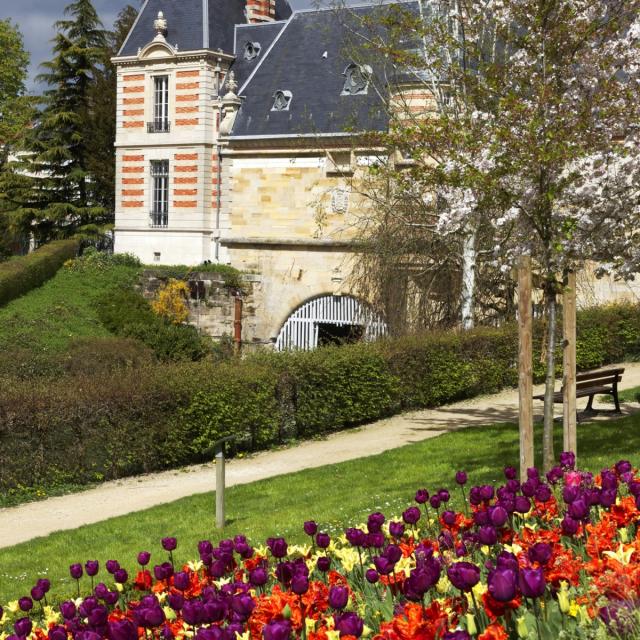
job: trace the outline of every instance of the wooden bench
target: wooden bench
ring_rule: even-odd
[[[625,370],[624,368],[614,368],[583,372],[576,375],[576,398],[588,397],[588,402],[584,412],[591,413],[595,412],[592,406],[594,395],[611,395],[615,404],[615,413],[621,413],[618,395],[618,385]],[[554,393],[554,403],[563,403],[563,388],[559,391]],[[538,399],[544,401],[544,394],[534,395],[534,399]]]

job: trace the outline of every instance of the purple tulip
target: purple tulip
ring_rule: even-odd
[[[447,575],[451,583],[458,589],[462,591],[469,591],[479,582],[480,576],[480,568],[474,564],[469,562],[462,561],[451,564],[447,571]]]
[[[531,562],[537,562],[542,565],[546,565],[551,558],[553,553],[551,545],[543,542],[539,542],[531,546],[528,551],[528,556]]]
[[[535,495],[535,499],[541,502],[546,502],[550,500],[552,496],[552,492],[548,485],[542,483],[536,490]]]
[[[62,615],[65,620],[69,620],[74,618],[76,614],[76,607],[74,601],[64,601],[60,606],[60,611]]]
[[[378,582],[379,580],[379,576],[378,572],[374,569],[368,569],[365,574],[366,579],[369,583],[374,584]]]
[[[187,624],[194,626],[202,622],[203,612],[203,603],[199,600],[189,600],[184,602],[182,609],[182,615]]]
[[[337,610],[342,609],[347,605],[349,597],[349,593],[348,588],[336,585],[331,587],[329,592],[328,601],[330,607]]]
[[[180,611],[184,604],[185,600],[184,596],[180,593],[172,591],[167,598],[169,605],[174,611]]]
[[[521,484],[521,490],[524,496],[530,498],[534,496],[536,491],[537,486],[532,480],[528,480]]]
[[[149,561],[150,561],[151,555],[148,551],[142,551],[138,553],[137,558],[138,564],[144,567],[144,566],[148,565]]]
[[[437,494],[439,499],[440,499],[441,503],[447,503],[450,499],[450,494],[448,490],[443,488],[439,490]]]
[[[348,528],[346,531],[346,537],[349,542],[352,546],[359,547],[364,546],[366,539],[366,534],[361,529],[355,528]]]
[[[442,640],[471,640],[471,637],[467,631],[463,629],[458,630],[448,631],[442,636]]]
[[[382,575],[389,575],[394,571],[395,563],[383,556],[374,556],[373,560],[376,570]]]
[[[316,522],[311,520],[312,521],[305,521],[303,526],[304,530],[307,535],[312,537],[313,536],[317,533],[318,527],[318,526]]]
[[[34,601],[38,602],[42,600],[44,598],[45,594],[44,590],[39,586],[37,585],[32,588],[30,593],[33,600]]]
[[[496,544],[498,539],[496,529],[492,526],[484,526],[479,528],[478,533],[478,537],[481,544],[489,546],[492,546]]]
[[[36,586],[37,586],[42,589],[45,594],[49,592],[51,585],[50,580],[46,578],[41,578],[37,580]],[[0,614],[0,618],[2,617]]]
[[[502,551],[498,556],[496,560],[496,565],[498,569],[509,569],[516,573],[519,571],[519,566],[517,558],[514,554],[506,551]]]
[[[99,605],[94,608],[90,612],[88,617],[88,621],[89,625],[95,629],[102,626],[106,624],[108,619],[108,610],[104,605]]]
[[[161,545],[164,550],[170,552],[177,548],[177,539],[174,537],[165,537],[161,539]]]
[[[546,474],[547,480],[549,483],[554,485],[558,483],[562,479],[563,475],[563,471],[562,466],[556,465]]]
[[[577,521],[573,519],[569,516],[565,516],[561,522],[561,526],[563,534],[567,536],[573,536],[577,533],[579,525]]]
[[[514,506],[515,506],[514,511],[518,513],[525,514],[529,512],[531,508],[531,504],[528,498],[524,496],[516,496]]]
[[[391,536],[395,538],[401,538],[404,534],[405,528],[404,523],[395,521],[389,522],[389,531]]]
[[[85,564],[85,571],[88,576],[93,577],[99,572],[99,562],[96,560],[88,560]]]
[[[575,466],[575,454],[572,452],[562,452],[559,457],[559,464],[567,470],[573,470]]]
[[[205,554],[211,554],[213,551],[213,547],[212,543],[208,540],[203,540],[198,543],[198,551],[200,555]]]
[[[383,548],[385,540],[383,532],[377,532],[366,535],[365,546],[372,548]]]
[[[291,636],[292,630],[291,623],[287,620],[274,620],[263,626],[263,636],[264,640],[288,640]]]
[[[568,507],[568,514],[575,520],[583,520],[588,516],[589,512],[589,507],[583,499],[578,499],[571,503]]]
[[[137,629],[133,622],[129,620],[120,620],[108,623],[107,634],[109,640],[137,640],[138,636]]]
[[[30,635],[33,626],[31,621],[28,617],[24,617],[17,620],[14,624],[14,630],[17,636],[21,638],[25,638],[26,636]]]
[[[119,568],[114,574],[114,579],[116,583],[123,584],[127,582],[128,578],[128,574],[126,570],[122,568]]]
[[[328,534],[321,532],[316,535],[316,542],[317,546],[321,549],[325,549],[329,546],[330,542],[330,537]]]
[[[609,508],[615,504],[617,496],[617,490],[603,490],[600,495],[600,505],[605,508]]]
[[[458,485],[462,486],[466,484],[468,479],[467,473],[465,471],[461,470],[456,472],[455,476],[455,480]]]
[[[231,603],[231,608],[234,613],[244,620],[248,619],[255,607],[255,603],[252,597],[246,593],[242,593],[233,597]],[[224,602],[217,600],[205,604],[205,615],[209,614],[206,608],[212,604],[216,607],[216,611],[210,610],[213,618],[212,622],[216,622],[222,620],[225,614],[225,610],[226,608]],[[303,591],[299,593],[295,591],[298,595],[302,595]],[[308,588],[308,581],[307,583],[307,590]]]
[[[489,572],[487,580],[487,584],[489,592],[494,599],[500,602],[510,602],[516,595],[516,573],[511,569],[496,569]]]
[[[413,506],[408,508],[402,513],[402,517],[405,522],[410,525],[416,524],[419,520],[421,515],[420,511],[418,507]]]
[[[32,599],[26,596],[25,597],[21,597],[18,601],[18,605],[21,611],[26,612],[30,611],[33,607],[33,603]]]
[[[451,526],[455,525],[456,519],[456,514],[452,511],[448,510],[443,512],[441,516],[442,520],[447,526]]]
[[[630,462],[626,460],[620,460],[615,464],[615,468],[616,472],[620,475],[624,473],[632,472],[632,466]]]
[[[174,587],[179,590],[182,591],[186,590],[190,584],[190,575],[186,572],[183,571],[175,573],[174,578]]]
[[[69,569],[71,577],[74,579],[78,580],[82,577],[83,573],[83,569],[81,564],[79,563],[75,563],[71,565],[70,565]]]
[[[480,495],[481,501],[489,502],[494,496],[494,490],[493,486],[489,485],[484,485],[479,488]]]
[[[282,558],[286,556],[288,551],[288,547],[287,543],[284,538],[280,538],[270,539],[271,543],[270,545],[268,540],[268,545],[271,551],[272,555],[276,558]]]
[[[490,518],[491,522],[494,526],[499,528],[505,525],[508,519],[508,512],[503,506],[497,505],[491,509],[490,514]]]
[[[303,595],[308,591],[309,587],[309,581],[306,575],[294,575],[291,581],[291,590],[297,595]]]
[[[369,515],[367,521],[367,525],[369,533],[377,533],[381,531],[382,526],[385,521],[385,516],[380,512],[374,512]]]
[[[255,587],[262,586],[267,582],[268,578],[268,574],[266,570],[262,567],[257,567],[249,572],[249,581],[251,585]]]
[[[538,598],[542,596],[545,590],[546,584],[543,571],[542,569],[522,568],[519,573],[519,586],[523,596],[530,598]]]
[[[504,473],[505,477],[509,480],[515,480],[517,476],[517,472],[515,468],[511,466],[508,466],[504,468]]]
[[[434,509],[437,510],[439,509],[441,505],[441,501],[438,495],[432,495],[429,501],[430,506]]]
[[[323,556],[318,557],[316,564],[318,570],[324,573],[325,572],[329,571],[331,565],[331,561],[329,557]]]
[[[421,489],[416,492],[415,497],[415,501],[419,504],[424,504],[428,501],[429,497],[429,492],[425,489]]]
[[[120,570],[120,565],[118,561],[116,560],[107,560],[106,564],[105,565],[107,572],[113,575],[119,568]]]
[[[67,640],[68,635],[66,630],[63,626],[59,625],[55,625],[48,632],[47,636],[49,640]]]
[[[346,635],[353,636],[358,638],[362,635],[364,627],[363,621],[355,612],[345,612],[335,617],[335,628],[340,632],[341,636]]]

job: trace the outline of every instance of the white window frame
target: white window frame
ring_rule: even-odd
[[[150,160],[151,188],[150,226],[155,227],[168,227],[169,199],[169,159]]]
[[[170,128],[169,115],[169,74],[157,75],[152,76],[153,88],[153,116],[151,124],[149,128],[150,132],[169,132]]]

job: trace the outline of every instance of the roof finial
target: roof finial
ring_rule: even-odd
[[[156,32],[157,36],[162,36],[166,35],[168,25],[166,20],[162,11],[159,11],[156,19],[154,22],[154,28]]]
[[[235,96],[238,88],[238,84],[236,80],[235,81],[235,76],[234,71],[230,70],[228,74],[226,81],[226,87],[228,92],[226,97],[231,96]]]

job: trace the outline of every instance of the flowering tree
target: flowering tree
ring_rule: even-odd
[[[383,30],[371,25],[365,48],[392,61],[396,75],[384,77],[377,87],[386,87],[391,117],[388,133],[374,136],[377,143],[398,151],[410,165],[394,186],[421,191],[430,205],[426,217],[443,237],[456,234],[463,239],[463,318],[472,306],[473,275],[478,228],[488,222],[492,231],[492,260],[507,274],[519,255],[530,255],[544,296],[547,319],[544,466],[549,469],[553,460],[553,404],[556,304],[563,273],[580,268],[587,261],[598,261],[601,271],[608,270],[623,278],[633,277],[640,264],[637,232],[640,212],[640,154],[638,130],[640,119],[640,0],[610,0],[596,3],[586,0],[445,0],[429,2],[416,11],[398,9],[387,17]]]

